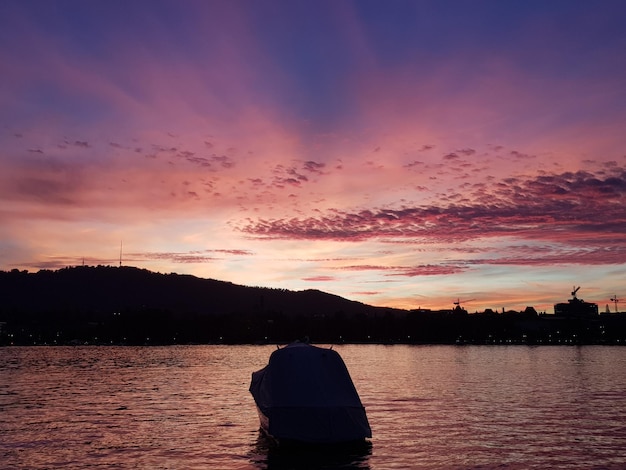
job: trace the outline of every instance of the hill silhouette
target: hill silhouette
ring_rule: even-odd
[[[115,267],[105,266],[91,267],[77,266],[54,271],[44,270],[34,273],[29,273],[22,271],[0,272],[0,291],[3,307],[16,308],[37,312],[65,310],[91,312],[113,312],[125,309],[152,308],[166,309],[176,313],[185,314],[192,313],[206,315],[267,311],[276,311],[291,315],[308,315],[317,313],[342,311],[351,315],[358,313],[372,312],[378,308],[317,290],[295,291],[257,287],[249,287],[218,280],[199,278],[191,275],[163,274],[132,267]]]
[[[394,310],[371,306],[317,290],[295,291],[238,285],[228,282],[172,273],[163,274],[133,267],[89,266],[76,266],[53,271],[45,269],[35,273],[16,270],[0,273],[0,320],[15,329],[27,331],[41,342],[86,340],[140,343],[145,342],[168,343],[173,341],[204,342],[226,341],[239,342],[252,342],[265,340],[279,332],[287,340],[293,340],[301,333],[305,334],[319,330],[306,322],[321,324],[326,319],[344,320],[377,316]]]

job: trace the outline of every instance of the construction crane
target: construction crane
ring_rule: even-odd
[[[615,294],[610,300],[615,303],[615,313],[618,313],[617,303],[621,300],[620,299],[619,300]]]
[[[573,286],[573,291],[571,293],[572,297],[575,298],[576,298],[576,294],[580,288],[580,286],[577,287]]]

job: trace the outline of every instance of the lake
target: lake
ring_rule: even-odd
[[[626,346],[468,346],[346,345],[334,346],[346,363],[368,415],[373,434],[369,447],[341,452],[310,452],[275,448],[260,435],[254,402],[248,391],[251,373],[264,366],[275,346],[208,346],[128,347],[0,347],[0,468],[72,468],[249,469],[433,469],[626,468]]]

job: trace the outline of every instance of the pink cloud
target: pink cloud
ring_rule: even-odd
[[[396,276],[409,277],[424,276],[451,275],[465,271],[468,268],[460,263],[457,265],[447,264],[436,265],[432,264],[426,265],[407,266],[361,265],[343,266],[337,269],[349,271],[357,271],[382,272],[386,276]]]
[[[312,282],[331,282],[336,281],[336,277],[330,276],[321,275],[319,276],[315,276],[307,277],[303,278],[303,281]]]
[[[338,211],[318,217],[282,219],[260,219],[241,228],[244,233],[269,238],[321,239],[357,241],[390,237],[409,238],[419,237],[439,241],[463,241],[471,239],[510,236],[538,240],[576,243],[577,237],[584,236],[586,243],[603,246],[605,233],[623,233],[626,223],[626,214],[623,203],[626,193],[626,170],[615,170],[612,176],[599,177],[593,174],[583,172],[548,175],[525,179],[512,179],[507,183],[488,188],[480,186],[477,193],[461,205],[454,203],[397,209],[373,209],[354,212]],[[614,262],[625,262],[626,258],[617,251]],[[592,243],[589,234],[598,232]],[[615,243],[612,236],[607,243]]]

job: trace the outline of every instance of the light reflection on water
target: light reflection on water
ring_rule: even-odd
[[[0,348],[0,466],[8,468],[78,468],[91,467],[258,469],[322,468],[329,469],[448,468],[626,468],[626,347],[493,347],[335,345],[344,359],[366,407],[373,434],[370,447],[342,452],[327,452],[277,449],[258,435],[258,418],[248,389],[251,372],[265,365],[274,346],[68,347]]]

